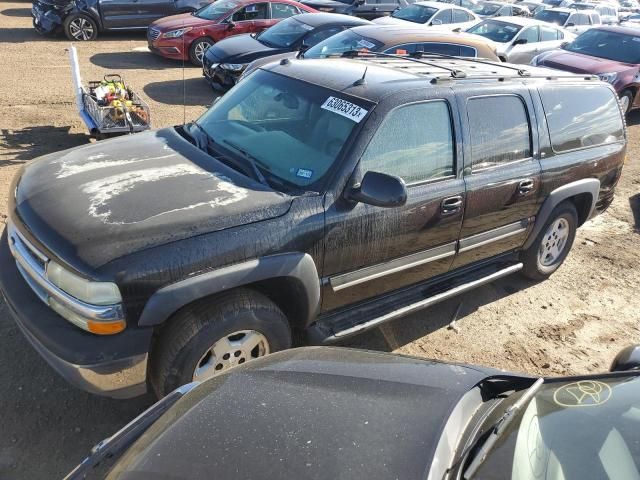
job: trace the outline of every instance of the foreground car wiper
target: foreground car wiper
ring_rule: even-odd
[[[471,462],[465,470],[463,476],[464,480],[469,480],[477,471],[510,423],[512,422],[516,414],[524,405],[528,403],[544,383],[544,378],[538,378],[523,394],[514,404],[510,406],[490,428],[490,432],[483,444],[479,448],[472,458]]]
[[[258,166],[258,160],[253,156],[245,149],[230,141],[226,139],[222,141],[236,150],[241,154],[243,159],[246,161],[253,171],[257,180],[261,183],[267,186],[270,186],[266,179],[260,170]]]

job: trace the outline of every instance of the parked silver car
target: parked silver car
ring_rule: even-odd
[[[540,53],[558,48],[564,43],[572,41],[576,36],[557,26],[533,19],[518,17],[501,17],[487,19],[470,28],[467,32],[479,35],[491,40],[497,44],[497,53],[500,59],[506,62],[528,64],[534,57]]]
[[[594,10],[576,10],[568,8],[550,8],[542,11],[535,15],[534,19],[553,24],[562,27],[566,30],[577,35],[591,28],[601,26],[602,21],[598,12]]]

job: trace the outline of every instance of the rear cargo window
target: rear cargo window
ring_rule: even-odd
[[[473,171],[494,167],[531,157],[530,127],[524,103],[520,97],[513,95],[478,97],[470,99],[467,106],[471,139],[471,162]]]
[[[361,165],[363,172],[370,170],[399,176],[408,184],[450,176],[454,173],[453,135],[449,107],[443,100],[403,106],[392,111],[375,134],[362,158]]]
[[[600,145],[624,140],[624,130],[622,118],[615,95],[612,91],[605,87],[597,86],[582,86],[578,89],[574,87],[561,87],[546,88],[540,92],[548,124],[553,150],[557,152],[561,152]]]

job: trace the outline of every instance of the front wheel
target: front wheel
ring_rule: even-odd
[[[92,18],[87,15],[77,13],[79,14],[71,14],[65,19],[63,24],[65,33],[68,39],[78,41],[87,41],[96,40],[98,33],[97,23]]]
[[[180,310],[160,333],[151,355],[150,380],[156,394],[161,398],[180,386],[193,381],[203,381],[226,371],[231,368],[276,351],[291,348],[291,333],[288,320],[278,306],[265,296],[253,290],[240,289],[196,302]]]
[[[578,220],[577,212],[573,202],[565,201],[560,204],[553,210],[544,226],[531,246],[523,252],[521,257],[523,264],[522,272],[526,277],[536,280],[544,280],[557,270],[567,257],[575,238]]]
[[[189,55],[191,63],[196,66],[202,66],[203,62],[204,55],[207,49],[213,45],[213,41],[207,37],[203,37],[195,40],[191,45],[189,51]]]
[[[619,97],[620,104],[623,111],[625,115],[629,113],[632,107],[633,99],[633,92],[629,90],[624,90]]]

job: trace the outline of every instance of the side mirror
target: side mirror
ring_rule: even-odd
[[[568,23],[564,26],[567,27],[574,27],[575,25],[575,23],[571,22]]]
[[[355,3],[356,6],[360,6],[364,4],[365,2],[365,0],[356,0]]]
[[[235,28],[236,27],[236,23],[231,20],[230,19],[227,23],[227,30],[231,30]]]
[[[610,368],[611,372],[621,371],[640,370],[640,344],[638,345],[632,345],[620,351],[614,359]]]
[[[513,43],[514,46],[519,45],[523,45],[528,43],[528,39],[524,38],[522,38],[515,40]]]
[[[407,200],[407,193],[405,184],[401,178],[373,171],[367,171],[360,184],[356,185],[346,192],[345,197],[349,200],[363,203],[380,207],[390,208],[403,206]]]
[[[298,55],[300,56],[310,49],[311,47],[311,46],[303,42],[300,46]]]
[[[570,44],[570,42],[568,41],[564,41],[566,42],[562,42],[560,46],[560,48],[563,48]]]

